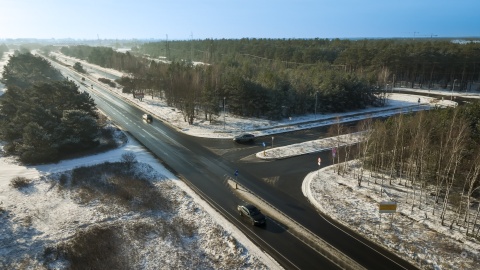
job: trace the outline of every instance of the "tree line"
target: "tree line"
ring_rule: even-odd
[[[77,85],[71,81],[65,80],[58,70],[54,69],[47,60],[28,53],[17,53],[10,58],[8,63],[4,68],[2,81],[8,90],[0,97],[0,139],[5,142],[4,151],[8,154],[18,155],[21,161],[28,163],[35,163],[55,161],[64,156],[93,147],[98,144],[99,127],[97,123],[98,117],[93,99],[85,92],[80,92]]]
[[[155,57],[166,57],[171,60],[184,59],[209,63],[217,63],[229,59],[236,59],[246,57],[252,58],[262,61],[273,61],[288,68],[323,63],[329,64],[367,79],[372,83],[383,87],[387,84],[400,86],[432,88],[435,84],[442,88],[453,87],[453,81],[457,80],[456,90],[480,90],[471,83],[480,81],[480,42],[454,42],[448,39],[366,39],[362,40],[332,39],[245,39],[196,40],[168,41],[146,43],[139,46],[135,51]]]
[[[148,62],[146,59],[140,57],[136,57],[129,52],[123,53],[118,52],[109,47],[94,47],[83,45],[78,45],[74,46],[67,46],[61,47],[60,52],[66,55],[78,58],[89,62],[93,64],[98,65],[105,68],[111,68],[123,71],[134,74],[140,72]]]

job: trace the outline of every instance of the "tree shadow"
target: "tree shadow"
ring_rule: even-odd
[[[11,211],[0,208],[0,255],[0,269],[14,269],[18,267],[23,267],[28,268],[31,266],[37,266],[42,264],[41,259],[43,256],[44,249],[49,242],[38,238],[44,233],[32,227],[32,217],[28,216],[23,217],[16,217]]]

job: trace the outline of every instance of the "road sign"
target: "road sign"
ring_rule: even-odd
[[[267,147],[266,146],[265,142],[262,142],[263,147]]]
[[[332,156],[335,157],[336,155],[337,150],[334,146],[334,148],[332,148]]]
[[[394,213],[396,212],[397,204],[396,202],[380,202],[379,207],[379,212],[382,213]]]

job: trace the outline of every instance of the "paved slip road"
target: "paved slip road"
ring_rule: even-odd
[[[204,146],[206,141],[216,144],[233,144],[228,140],[209,140],[191,137],[180,133],[155,118],[152,124],[143,123],[141,116],[144,112],[105,90],[103,86],[94,81],[86,81],[87,85],[94,85],[93,89],[81,87],[91,93],[98,107],[120,126],[131,134],[157,156],[166,166],[174,171],[207,201],[249,237],[252,241],[265,250],[283,266],[287,269],[337,269],[338,267],[322,256],[314,249],[293,235],[284,225],[277,221],[269,219],[266,228],[253,227],[239,217],[236,211],[236,205],[241,202],[227,185],[225,176],[233,174],[236,168],[240,171],[239,182],[271,204],[316,234],[321,237],[368,269],[411,269],[415,267],[377,247],[383,254],[376,252],[324,220],[309,203],[299,195],[300,185],[291,193],[287,193],[263,180],[264,174],[268,169],[262,165],[268,164],[279,172],[283,168],[290,168],[296,180],[291,182],[295,185],[301,175],[306,171],[317,169],[317,167],[308,165],[292,167],[288,160],[279,163],[269,162],[248,161],[251,157],[246,157],[247,162],[243,160],[226,159],[214,151]],[[79,80],[82,76],[57,65],[69,78],[75,78]],[[273,176],[279,179],[284,178],[279,174]],[[252,145],[250,151],[255,150]],[[245,150],[240,147],[239,151]]]

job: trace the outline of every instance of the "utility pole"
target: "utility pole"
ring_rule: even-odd
[[[414,33],[413,40],[415,40],[415,38],[416,34],[420,33],[415,31],[412,33]]]
[[[190,35],[191,39],[191,50],[190,54],[192,65],[193,63],[193,32],[191,32],[191,37]]]
[[[166,50],[165,48],[166,52],[166,60],[169,60],[170,57],[169,52],[168,36],[168,34],[166,34],[166,35],[166,44],[165,42]]]
[[[226,97],[224,97],[223,100],[224,100],[223,105],[224,113],[223,117],[224,115],[224,131],[225,129],[225,109],[226,105],[225,107],[226,99]]]
[[[451,100],[453,100],[453,92],[455,88],[455,84],[457,80],[458,79],[454,79],[453,85],[452,88],[451,96]]]
[[[393,74],[393,79],[392,88],[391,92],[393,93],[393,89],[395,86],[395,74]]]

